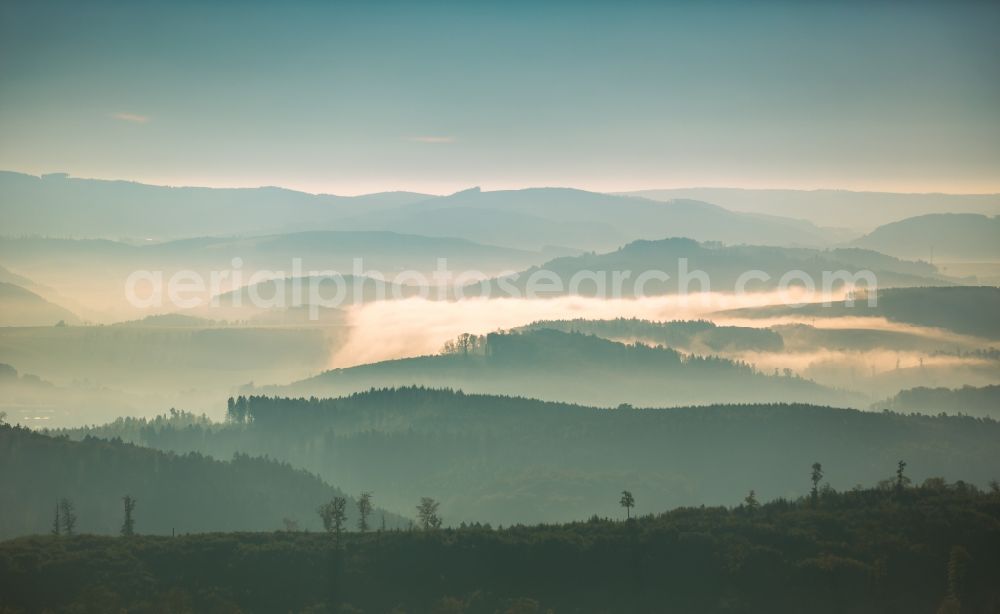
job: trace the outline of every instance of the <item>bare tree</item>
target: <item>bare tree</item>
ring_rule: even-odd
[[[907,464],[904,460],[898,461],[896,474],[895,487],[897,493],[902,493],[906,487],[911,482],[910,478],[905,475],[904,472]]]
[[[359,515],[358,523],[357,525],[360,532],[367,532],[369,528],[368,521],[368,517],[372,512],[373,508],[372,501],[372,492],[364,491],[359,496],[357,504]]]
[[[819,489],[819,484],[823,477],[822,465],[818,462],[812,464],[811,480],[813,485],[811,491],[811,498],[814,504],[818,501]]]
[[[635,500],[631,492],[627,490],[623,490],[622,495],[620,501],[620,505],[626,509],[627,513],[627,519],[631,520],[630,513],[631,508],[635,506]]]
[[[123,499],[124,505],[124,520],[121,529],[121,535],[125,537],[129,537],[134,535],[134,522],[133,513],[136,503],[136,499],[127,494]]]
[[[74,532],[77,520],[74,504],[67,498],[62,498],[59,503],[59,507],[62,518],[62,522],[63,532],[68,536],[72,536]]]
[[[58,501],[55,506],[55,510],[54,519],[51,531],[52,534],[57,536],[61,534],[61,530],[60,507]]]
[[[347,502],[346,498],[340,497],[334,497],[331,501],[319,507],[318,512],[322,520],[325,530],[330,533],[335,533],[339,539],[341,533],[346,519],[346,506]]]
[[[420,503],[417,507],[418,516],[421,527],[425,530],[438,529],[442,523],[440,517],[436,514],[440,503],[429,497],[422,497]]]

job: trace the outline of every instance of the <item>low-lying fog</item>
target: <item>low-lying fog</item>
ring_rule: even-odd
[[[722,326],[769,328],[783,337],[781,351],[694,347],[677,349],[700,354],[715,354],[750,363],[766,374],[787,369],[826,386],[860,392],[871,404],[913,386],[979,386],[1000,383],[1000,367],[992,341],[939,329],[896,323],[880,317],[785,315],[779,318],[753,318],[731,315],[734,309],[844,299],[844,294],[828,297],[794,291],[744,294],[702,293],[631,299],[568,297],[540,299],[467,299],[451,301],[416,298],[381,301],[347,307],[318,322],[275,314],[271,320],[231,322],[210,321],[139,323],[109,326],[29,327],[0,329],[0,362],[16,367],[21,377],[0,382],[4,394],[0,407],[14,419],[41,427],[106,421],[120,415],[155,415],[174,407],[221,418],[227,396],[240,393],[246,385],[284,385],[326,370],[440,352],[445,343],[463,333],[482,334],[548,320],[635,318],[654,321],[706,319]],[[640,336],[613,338],[617,341],[656,343]]]
[[[488,299],[472,298],[455,301],[436,301],[419,298],[377,302],[347,308],[346,320],[350,330],[346,344],[332,355],[329,368],[345,367],[385,360],[436,353],[448,341],[463,333],[480,334],[522,326],[538,320],[635,318],[658,321],[670,320],[715,319],[711,314],[721,311],[778,304],[808,303],[825,299],[818,294],[794,289],[785,291],[750,293],[740,295],[721,293],[693,293],[685,296],[671,295],[630,299],[607,299],[572,296],[542,299],[508,298]],[[844,292],[825,297],[832,301],[844,300]]]

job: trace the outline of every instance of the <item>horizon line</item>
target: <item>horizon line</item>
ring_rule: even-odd
[[[431,192],[417,189],[391,188],[374,190],[316,191],[290,185],[237,183],[174,183],[130,178],[86,177],[63,171],[54,171],[41,173],[0,168],[0,173],[20,174],[40,179],[61,177],[74,180],[129,183],[152,187],[233,190],[277,189],[317,196],[328,196],[350,198],[381,194],[406,193],[435,197],[449,196],[467,191],[476,190],[487,192],[520,191],[536,189],[564,189],[619,196],[642,196],[642,192],[697,190],[725,190],[755,192],[781,191],[786,192],[842,192],[858,194],[885,194],[913,196],[964,196],[979,197],[1000,196],[1000,189],[995,192],[954,192],[936,190],[922,191],[906,191],[875,189],[862,189],[839,187],[748,187],[736,185],[681,185],[670,187],[645,187],[605,190],[587,188],[571,185],[554,185],[520,184],[516,186],[492,186],[488,189],[479,184],[449,191]]]

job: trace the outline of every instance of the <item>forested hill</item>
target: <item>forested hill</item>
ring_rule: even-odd
[[[1000,598],[1000,496],[996,491],[983,493],[963,483],[948,484],[934,480],[916,487],[860,489],[839,493],[823,489],[816,499],[757,503],[751,499],[736,507],[683,508],[626,522],[601,519],[556,526],[481,527],[343,535],[342,540],[315,533],[217,534],[170,537],[31,537],[0,543],[0,590],[8,612],[366,612],[543,614],[547,612],[598,613],[768,614],[921,613],[991,613]]]
[[[148,534],[248,530],[269,531],[285,528],[286,518],[302,529],[321,529],[317,507],[342,493],[311,474],[276,461],[239,454],[225,463],[196,453],[177,455],[121,442],[90,438],[78,441],[48,436],[15,426],[0,424],[0,538],[51,531],[57,502],[64,497],[74,504],[78,521],[76,532],[118,534],[123,521],[123,497],[127,495],[137,498],[136,531]],[[409,521],[386,512],[387,525],[399,526]],[[347,506],[350,518],[356,518],[356,508],[351,501]],[[382,510],[376,510],[376,526],[381,520]]]
[[[891,398],[874,405],[898,411],[927,413],[936,412],[961,413],[974,416],[984,416],[996,419],[1000,417],[1000,384],[981,387],[965,386],[956,389],[920,387],[904,390]]]
[[[867,412],[802,405],[736,405],[657,409],[602,409],[512,397],[475,395],[452,391],[409,388],[371,391],[336,399],[290,399],[254,397],[233,400],[231,422],[225,425],[147,423],[142,421],[122,421],[93,429],[68,431],[71,436],[125,437],[147,446],[180,451],[195,450],[228,459],[235,451],[269,455],[317,473],[353,493],[371,489],[388,509],[409,509],[422,495],[437,498],[445,521],[521,522],[562,521],[616,512],[616,493],[627,487],[642,499],[642,512],[684,505],[735,503],[751,488],[764,498],[806,494],[810,465],[821,461],[831,484],[839,490],[891,477],[899,460],[908,460],[911,477],[920,481],[929,477],[964,478],[982,486],[1000,475],[1000,423],[993,420]]]
[[[720,358],[685,355],[668,348],[614,342],[594,336],[545,328],[507,333],[492,333],[484,337],[463,336],[442,355],[395,360],[330,371],[288,386],[260,388],[262,393],[285,396],[339,396],[372,388],[417,385],[440,388],[454,388],[477,393],[518,395],[542,399],[610,406],[626,403],[645,406],[780,401],[840,405],[859,405],[860,399],[848,392],[833,390],[794,376],[763,375],[749,365]]]

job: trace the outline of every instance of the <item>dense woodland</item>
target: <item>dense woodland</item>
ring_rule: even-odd
[[[315,473],[348,492],[374,491],[387,509],[406,510],[422,495],[440,499],[445,522],[556,522],[618,513],[608,494],[629,487],[642,501],[640,512],[686,505],[736,503],[749,488],[764,498],[801,495],[809,489],[800,469],[819,459],[828,469],[828,481],[840,490],[890,477],[899,459],[908,459],[914,479],[933,477],[962,478],[984,487],[1000,474],[1000,422],[972,417],[909,415],[790,404],[736,405],[659,409],[621,408],[605,409],[511,397],[466,394],[454,391],[405,388],[378,390],[332,399],[290,399],[255,396],[232,399],[227,424],[210,424],[187,415],[155,421],[124,419],[99,427],[63,431],[75,439],[89,435],[123,440],[178,453],[194,451],[227,460],[236,452],[270,456]]]
[[[907,613],[997,612],[1000,603],[1000,492],[982,492],[968,484],[930,480],[913,488],[903,473],[887,487],[836,492],[825,487],[804,498],[760,504],[752,492],[740,506],[683,508],[624,521],[602,519],[559,525],[496,527],[477,525],[440,529],[334,534],[290,532],[212,534],[170,537],[35,536],[0,543],[0,589],[7,612],[63,611],[206,612],[417,612],[450,613],[632,612]]]

